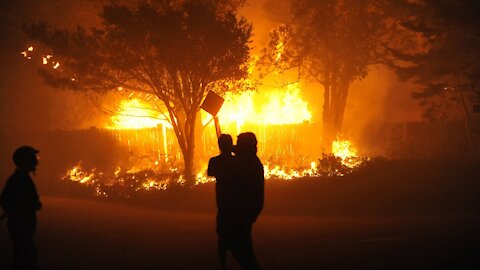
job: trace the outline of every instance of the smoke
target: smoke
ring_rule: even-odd
[[[70,28],[80,24],[91,26],[100,23],[97,15],[102,5],[102,1],[41,1],[24,0],[20,1],[12,1],[2,7],[0,12],[2,15],[0,27],[2,35],[9,37],[0,51],[1,71],[0,90],[0,122],[4,130],[63,130],[84,129],[94,126],[102,126],[109,118],[87,95],[70,91],[60,91],[46,86],[33,65],[20,55],[20,51],[24,50],[29,44],[21,29],[21,24],[43,20],[57,27]],[[410,85],[399,83],[394,73],[383,67],[373,67],[366,78],[352,84],[345,114],[344,129],[345,135],[352,138],[354,142],[364,144],[366,148],[374,148],[374,139],[385,123],[418,120],[420,115],[417,103],[409,97]],[[270,30],[279,24],[279,18],[287,16],[289,1],[255,1],[251,0],[240,10],[240,14],[252,23],[254,28],[253,48],[252,53],[257,55],[268,43]],[[319,84],[302,80],[299,86],[303,89],[302,97],[308,101],[308,108],[313,114],[313,121],[320,135],[321,118],[323,98],[323,89]],[[265,82],[260,91],[268,91],[270,82]]]
[[[416,88],[411,84],[400,82],[393,71],[384,66],[372,66],[367,77],[361,80],[355,81],[351,84],[344,118],[343,129],[344,135],[358,145],[364,155],[376,155],[383,154],[382,146],[377,142],[382,135],[382,131],[386,125],[393,123],[422,120],[418,101],[411,99],[410,93]],[[289,5],[293,2],[289,0],[279,1],[270,0],[248,1],[241,14],[254,24],[254,45],[256,49],[265,47],[269,40],[269,32],[289,17]],[[314,116],[313,121],[316,127],[321,127],[323,96],[323,87],[317,83],[310,81],[300,80],[304,98],[308,101],[310,109]],[[318,135],[322,131],[318,128]]]
[[[0,115],[0,121],[4,130],[68,130],[89,128],[102,120],[99,119],[104,117],[97,107],[93,106],[91,101],[85,94],[55,89],[46,86],[34,67],[19,55],[13,55],[18,59],[10,59],[10,65],[1,67],[0,71],[3,77],[0,83],[0,98],[1,102]]]
[[[99,12],[101,5],[100,1],[57,1],[49,0],[43,1],[19,0],[17,1],[4,1],[0,7],[0,34],[4,37],[0,51],[0,60],[2,64],[0,68],[0,121],[3,130],[31,130],[76,129],[94,126],[97,121],[98,112],[85,95],[68,91],[60,91],[46,86],[41,78],[33,61],[41,61],[40,57],[29,60],[22,57],[19,53],[32,44],[24,34],[22,30],[22,24],[28,24],[43,21],[58,28],[72,28],[80,24],[90,26],[100,23],[95,14]]]
[[[345,112],[343,127],[344,134],[358,144],[362,154],[369,155],[382,155],[384,151],[381,142],[384,130],[389,124],[421,120],[421,113],[418,105],[418,101],[412,99],[410,94],[414,87],[413,85],[400,82],[393,71],[384,66],[372,66],[367,77],[351,84]]]

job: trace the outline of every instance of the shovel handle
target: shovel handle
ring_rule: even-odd
[[[216,132],[217,138],[220,137],[221,133],[222,134],[219,121],[217,116],[215,116],[214,119],[215,128]]]

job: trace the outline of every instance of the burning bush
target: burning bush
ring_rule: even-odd
[[[140,191],[163,191],[175,188],[188,188],[185,184],[185,180],[176,166],[161,166],[158,160],[154,162],[149,162],[147,167],[134,166],[126,170],[119,167],[113,172],[105,172],[99,171],[95,168],[84,168],[81,162],[78,163],[66,172],[62,179],[67,182],[74,183],[85,186],[96,196],[129,198],[133,196]],[[314,177],[318,178],[336,176],[343,176],[359,169],[361,164],[365,164],[368,158],[361,158],[356,156],[356,151],[352,147],[350,142],[338,140],[334,142],[340,147],[333,147],[339,152],[330,154],[323,154],[321,158],[316,162],[310,162],[310,167],[299,167],[294,169],[279,165],[268,163],[264,165],[265,178],[270,181],[287,180],[293,180],[308,177]],[[196,175],[194,188],[196,186],[214,181],[214,179],[206,176],[205,169]]]

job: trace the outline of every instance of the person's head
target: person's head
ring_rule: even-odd
[[[236,150],[239,155],[256,155],[257,149],[257,140],[255,134],[251,132],[246,132],[239,135],[238,134],[237,142],[237,146]]]
[[[30,146],[23,146],[16,149],[13,154],[13,161],[17,168],[20,170],[28,172],[35,172],[37,164],[38,164],[38,159],[37,155],[39,151]]]
[[[233,142],[232,137],[228,134],[221,134],[218,139],[218,143],[221,153],[231,153],[233,149]]]

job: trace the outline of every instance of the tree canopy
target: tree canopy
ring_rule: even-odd
[[[403,16],[398,18],[400,25],[407,30],[415,33],[414,39],[405,39],[404,43],[423,43],[423,50],[419,51],[408,52],[394,48],[393,50],[397,59],[404,61],[403,64],[394,65],[401,79],[410,80],[424,86],[423,90],[415,95],[418,97],[427,97],[438,94],[446,87],[456,87],[478,91],[480,68],[480,53],[478,49],[480,45],[480,19],[478,15],[480,11],[480,2],[468,0],[457,1],[449,0],[426,0],[413,3],[406,3]]]
[[[412,96],[421,100],[421,104],[425,107],[425,117],[432,119],[448,119],[459,117],[464,119],[470,145],[472,145],[472,133],[469,116],[471,109],[466,101],[468,96],[479,101],[480,95],[480,37],[480,2],[473,0],[424,0],[415,2],[403,1],[403,9],[397,18],[398,24],[403,30],[413,33],[409,38],[404,39],[403,43],[398,47],[393,46],[392,50],[396,60],[393,65],[402,80],[408,80],[420,85],[421,89]],[[422,43],[419,49],[411,51],[402,49],[406,46]]]
[[[284,25],[276,29],[273,33],[270,48],[270,56],[277,66],[283,69],[297,68],[300,74],[317,82],[323,86],[323,110],[322,119],[324,148],[329,149],[332,141],[341,130],[346,103],[350,84],[355,80],[364,78],[367,74],[369,65],[380,63],[386,53],[382,44],[382,38],[385,32],[384,17],[382,13],[373,3],[375,1],[335,0],[316,1],[312,0],[292,1],[290,8],[291,16],[284,21]]]
[[[195,122],[202,100],[208,91],[222,92],[230,90],[229,85],[247,76],[247,64],[250,50],[251,26],[244,18],[239,18],[233,6],[215,5],[215,1],[195,1],[157,1],[153,4],[123,5],[112,4],[104,6],[101,18],[103,22],[101,27],[86,29],[80,26],[74,31],[49,28],[44,22],[23,27],[29,37],[46,45],[61,66],[61,71],[42,68],[42,74],[49,85],[82,91],[91,90],[103,92],[115,89],[119,87],[156,96],[162,103],[165,114],[175,132],[185,163],[185,176],[190,180],[193,175],[193,161]]]

